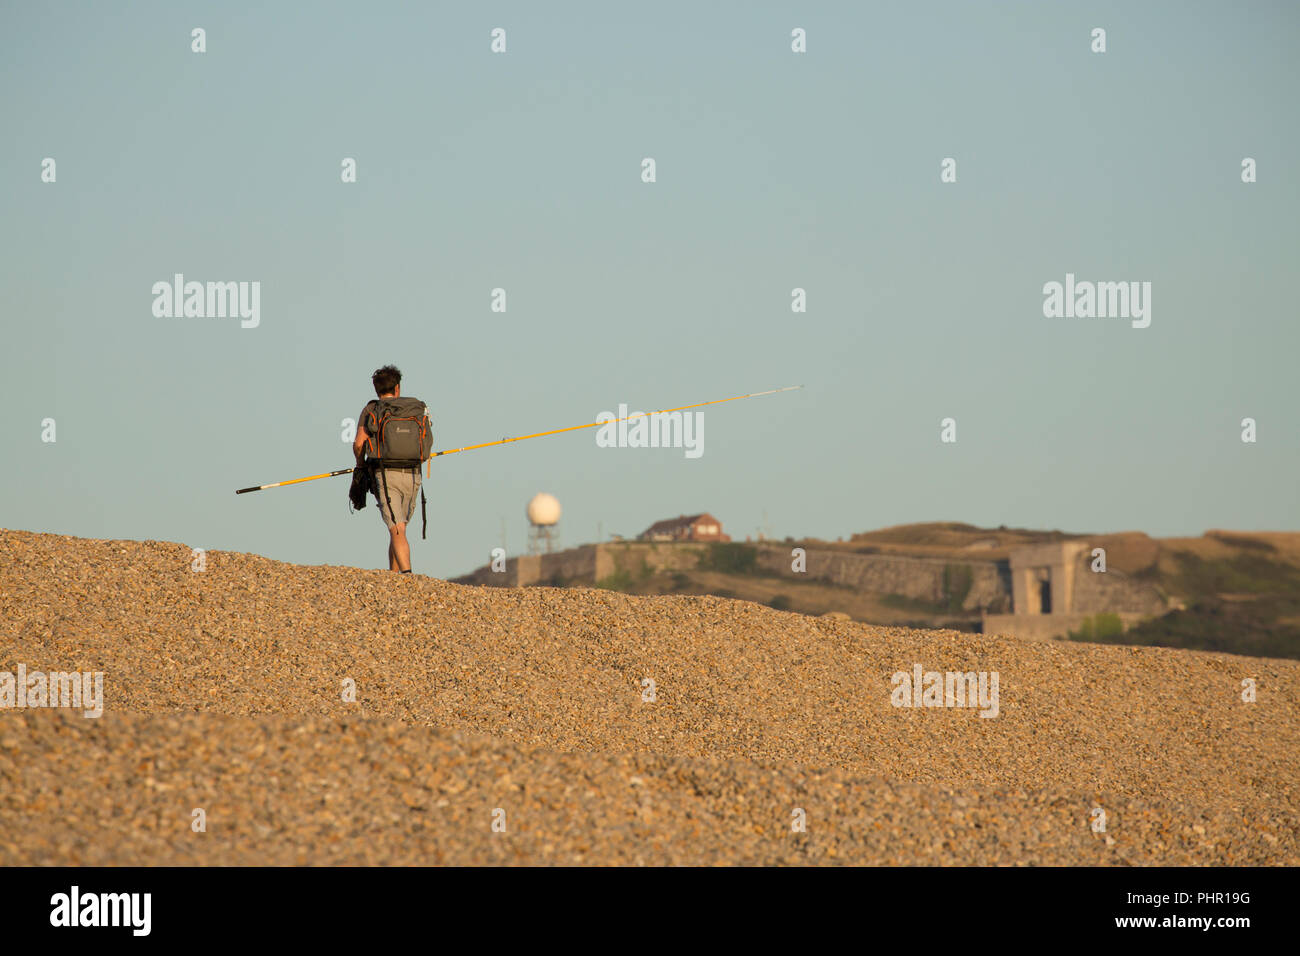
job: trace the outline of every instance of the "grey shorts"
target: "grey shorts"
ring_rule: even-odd
[[[394,523],[393,514],[397,516],[397,523],[409,523],[413,515],[419,496],[421,477],[418,469],[377,469],[374,473],[374,491],[381,515],[387,527],[392,527]],[[393,513],[390,515],[383,485],[387,481],[387,495],[392,504]]]

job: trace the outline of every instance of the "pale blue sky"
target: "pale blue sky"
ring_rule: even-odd
[[[384,566],[385,533],[374,509],[348,515],[345,477],[236,497],[233,489],[349,466],[339,426],[370,397],[369,372],[390,360],[405,372],[404,391],[430,402],[439,449],[586,421],[622,402],[647,410],[802,382],[807,389],[707,410],[704,452],[596,448],[594,430],[443,458],[429,483],[430,540],[414,544],[415,571],[451,576],[486,562],[505,516],[511,553],[524,545],[524,502],[541,489],[562,500],[564,543],[638,532],[658,518],[708,509],[742,540],[766,519],[775,535],[835,536],[908,521],[950,520],[1083,531],[1300,528],[1296,283],[1300,7],[1292,3],[934,3],[374,4],[5,3],[0,9],[0,253],[4,324],[0,526],[84,536],[168,540],[307,563]],[[1138,331],[1120,319],[1044,319],[1041,288],[1069,271],[1084,279],[1153,282],[1152,326]],[[154,318],[150,286],[178,271],[190,279],[261,281],[261,327],[241,330],[237,320]],[[358,159],[359,183],[339,182],[342,157]],[[958,419],[957,444],[939,443],[942,417]],[[958,159],[958,183],[938,182],[943,157]],[[1259,161],[1259,183],[1240,183],[1243,156]],[[790,313],[790,289],[808,290],[808,314]],[[1108,29],[1108,53],[1089,52],[1092,27]],[[509,312],[489,312],[490,289],[507,289]],[[489,53],[489,32],[507,29],[508,53]],[[1239,440],[1244,416],[1258,419],[1259,443]],[[192,27],[207,29],[208,53],[190,53]],[[794,26],[808,30],[808,53],[789,52]],[[658,183],[639,181],[644,156],[657,159]],[[42,418],[56,418],[58,443],[40,442]],[[57,159],[57,184],[39,181],[45,156]]]

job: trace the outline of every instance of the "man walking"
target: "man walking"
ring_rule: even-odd
[[[360,414],[353,449],[358,469],[367,469],[370,474],[370,489],[375,495],[380,512],[390,534],[388,557],[390,571],[410,573],[410,548],[406,533],[407,525],[413,514],[418,490],[422,499],[420,466],[431,456],[432,434],[425,404],[419,400],[401,396],[401,373],[395,366],[387,365],[373,372],[372,383],[378,398],[367,403]]]

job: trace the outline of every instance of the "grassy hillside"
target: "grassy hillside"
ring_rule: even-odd
[[[1171,539],[1162,543],[1156,557],[1139,572],[1185,602],[1185,608],[1145,622],[1123,634],[1106,638],[1104,642],[1169,647],[1300,659],[1300,563],[1291,544],[1275,535],[1236,535],[1212,531],[1201,539]]]
[[[1156,646],[1300,659],[1300,533],[1211,531],[1198,538],[1154,539],[1140,532],[1094,535],[1006,528],[988,529],[957,523],[933,523],[895,527],[853,535],[849,541],[789,540],[786,544],[815,549],[959,559],[1004,560],[1013,548],[1057,540],[1080,539],[1106,549],[1108,568],[1155,584],[1183,607],[1117,635],[1102,625],[1074,635],[1075,641]],[[815,616],[836,612],[866,623],[973,631],[980,630],[980,614],[960,610],[960,580],[953,580],[947,601],[933,603],[893,594],[873,594],[816,581],[800,581],[764,574],[757,567],[754,546],[736,543],[705,548],[699,567],[669,573],[624,569],[598,583],[602,587],[631,594],[711,594]]]

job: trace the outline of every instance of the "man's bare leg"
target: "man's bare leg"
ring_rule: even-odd
[[[390,535],[389,555],[390,571],[408,571],[410,567],[410,556],[409,543],[405,535],[406,525],[404,522],[395,524],[389,527]]]

